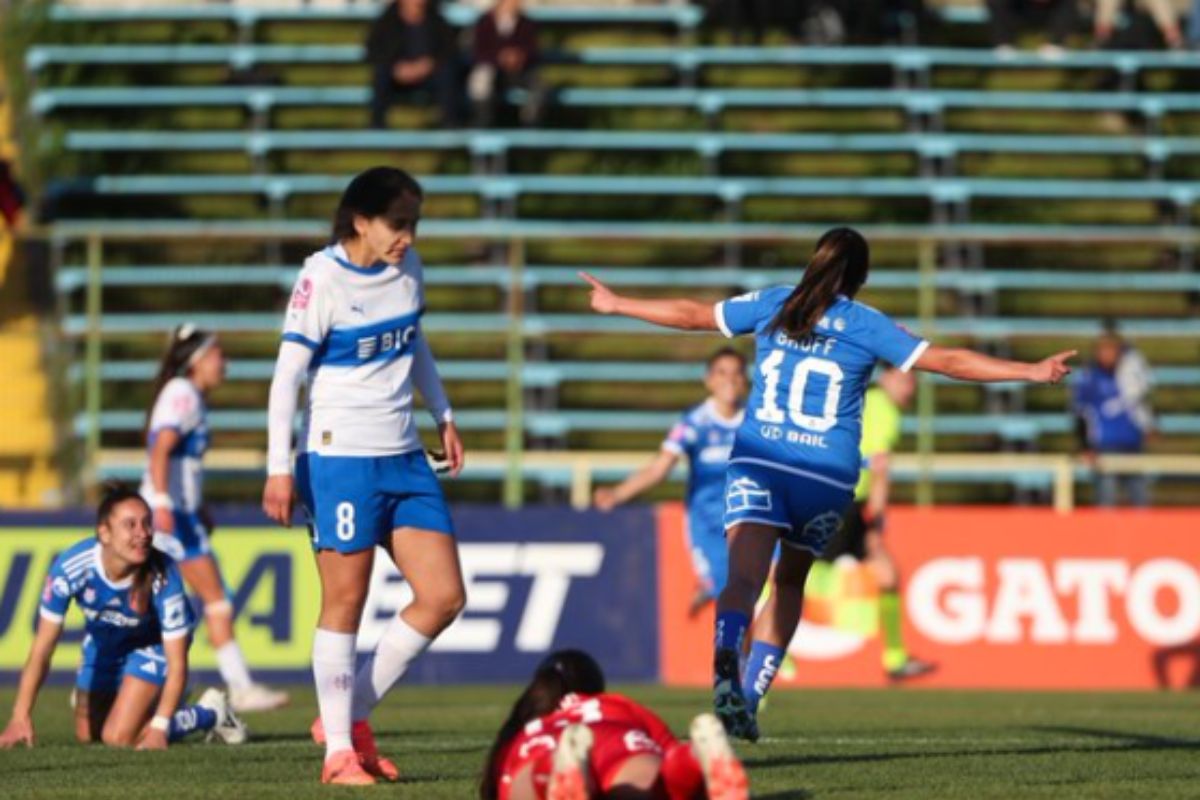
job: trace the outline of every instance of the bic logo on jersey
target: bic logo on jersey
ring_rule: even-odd
[[[373,335],[357,338],[356,351],[360,361],[369,361],[377,355],[383,355],[396,351],[404,353],[416,337],[419,329],[417,325],[410,325],[405,327]]]

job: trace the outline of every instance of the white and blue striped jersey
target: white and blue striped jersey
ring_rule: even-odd
[[[794,287],[781,286],[743,295],[715,304],[715,317],[724,335],[755,334],[756,362],[746,416],[735,440],[730,463],[750,463],[796,474],[852,491],[859,477],[863,398],[876,363],[880,359],[908,371],[924,351],[929,343],[911,334],[884,314],[868,306],[839,296],[816,326],[813,334],[802,341],[793,341],[785,332],[772,330],[772,322]]]
[[[140,614],[131,607],[129,596],[133,578],[113,582],[105,573],[101,560],[101,546],[93,536],[78,542],[57,556],[47,575],[39,607],[40,616],[53,622],[61,623],[72,601],[78,605],[85,619],[86,632],[99,652],[104,655],[121,656],[131,651],[189,634],[192,626],[191,613],[177,566],[171,559],[161,556],[161,571],[151,583],[151,597],[147,610]]]
[[[414,358],[421,336],[420,319],[424,311],[423,267],[415,248],[409,248],[401,265],[380,264],[364,267],[351,263],[341,245],[332,245],[308,257],[293,289],[283,328],[283,340],[300,344],[313,351],[308,367],[308,400],[297,451],[339,456],[374,456],[405,453],[422,447],[413,417],[414,383]]]
[[[203,396],[187,378],[177,376],[166,383],[156,399],[151,414],[147,438],[147,449],[152,449],[159,435],[167,429],[176,431],[181,439],[169,455],[167,492],[176,510],[187,513],[195,512],[202,504],[203,477],[202,460],[209,444],[209,434],[207,422],[207,408]],[[147,469],[143,476],[140,493],[148,499],[156,492]]]

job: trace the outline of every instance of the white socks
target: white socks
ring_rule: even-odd
[[[391,620],[381,636],[375,652],[368,657],[357,672],[354,689],[353,708],[353,721],[365,721],[379,701],[394,684],[404,675],[412,661],[427,649],[432,640],[415,630],[398,615]]]
[[[339,751],[352,749],[351,736],[351,711],[355,685],[354,669],[356,635],[352,633],[340,633],[316,628],[313,644],[313,672],[320,714],[326,738],[326,758]]]
[[[248,689],[252,684],[252,679],[243,655],[236,641],[232,639],[216,650],[216,654],[219,671],[225,684],[233,691]]]

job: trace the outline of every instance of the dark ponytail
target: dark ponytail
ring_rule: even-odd
[[[818,240],[812,256],[799,283],[786,300],[771,325],[772,331],[784,331],[790,339],[800,341],[811,335],[820,319],[840,294],[852,298],[866,282],[869,271],[869,247],[864,237],[856,231],[846,226],[829,230]]]
[[[134,574],[129,596],[130,607],[138,614],[144,614],[150,608],[150,599],[155,580],[165,575],[166,569],[166,556],[152,547],[149,558],[140,566]],[[145,510],[149,512],[149,507],[145,500],[135,489],[119,481],[112,480],[104,483],[101,488],[101,499],[97,509],[96,524],[97,528],[107,523],[115,509],[126,501],[135,500],[141,504]]]
[[[358,237],[353,223],[356,216],[371,218],[384,217],[391,226],[398,230],[416,223],[414,204],[423,200],[423,192],[418,181],[405,171],[390,167],[373,167],[354,177],[341,195],[332,226],[332,240],[336,242]]]
[[[561,650],[551,654],[539,665],[530,682],[514,704],[508,717],[502,725],[486,759],[480,789],[480,800],[497,800],[499,788],[499,771],[502,765],[498,763],[506,744],[531,721],[554,711],[565,696],[572,693],[597,694],[605,691],[605,678],[599,665],[591,656],[581,650]]]
[[[154,404],[165,385],[173,378],[186,373],[192,358],[201,350],[211,345],[215,338],[215,334],[198,328],[189,322],[176,327],[172,332],[168,346],[162,358],[152,387],[151,404],[145,420],[144,433],[148,431]]]

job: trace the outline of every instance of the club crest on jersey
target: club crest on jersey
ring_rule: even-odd
[[[737,479],[730,484],[726,496],[726,507],[728,512],[752,511],[770,511],[772,507],[772,499],[770,491],[762,488],[752,479],[743,477]]]
[[[311,280],[306,277],[300,280],[296,286],[291,299],[291,308],[298,310],[303,310],[307,309],[313,294],[313,288]]]

